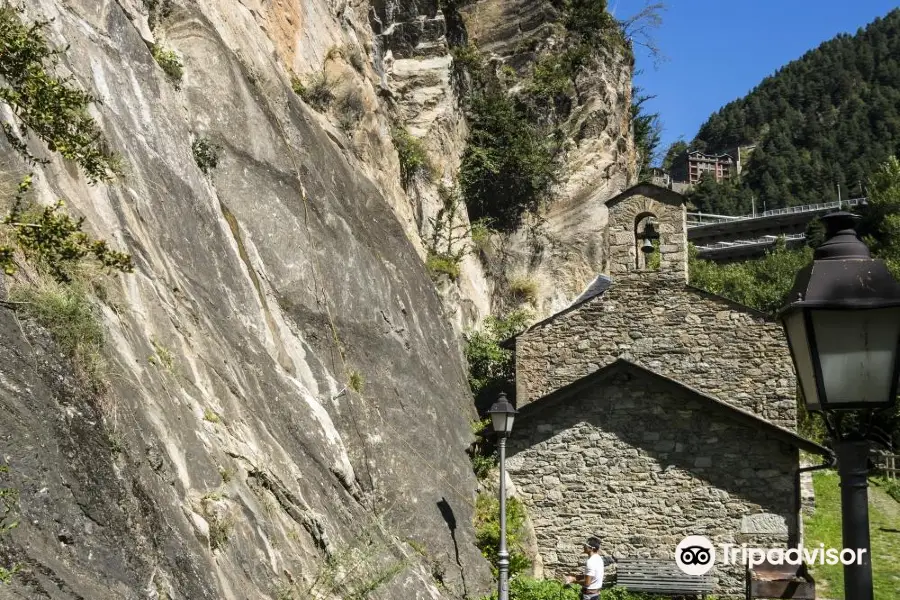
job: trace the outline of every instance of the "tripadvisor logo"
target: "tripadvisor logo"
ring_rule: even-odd
[[[740,565],[752,568],[767,562],[774,565],[793,565],[798,566],[804,563],[812,565],[862,564],[867,549],[846,549],[827,548],[821,543],[818,548],[806,548],[802,547],[766,549],[749,547],[745,544],[738,545],[730,543],[719,544],[718,548],[705,536],[688,536],[679,543],[675,552],[675,562],[684,573],[697,576],[705,574],[711,570],[718,556],[722,565]]]

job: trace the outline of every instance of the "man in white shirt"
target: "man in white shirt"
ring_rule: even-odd
[[[589,537],[583,546],[584,553],[588,556],[586,563],[584,576],[575,576],[571,575],[566,577],[566,583],[579,583],[582,587],[582,600],[598,600],[602,585],[604,573],[604,562],[599,553],[600,545],[600,540],[595,537]]]

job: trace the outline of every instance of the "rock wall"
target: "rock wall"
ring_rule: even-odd
[[[46,332],[5,304],[0,309],[0,452],[11,471],[0,484],[19,490],[20,526],[0,538],[0,560],[21,566],[3,597],[44,598],[337,598],[382,578],[370,598],[476,598],[489,587],[489,570],[473,543],[472,516],[475,482],[465,450],[471,442],[472,405],[458,345],[415,244],[415,206],[400,189],[396,154],[391,147],[387,113],[368,79],[376,67],[366,4],[323,2],[208,0],[163,2],[170,11],[150,31],[145,4],[130,0],[39,0],[26,4],[29,19],[51,18],[52,44],[71,47],[62,60],[77,84],[99,96],[92,110],[127,172],[113,185],[88,186],[75,167],[55,157],[35,173],[34,198],[45,204],[63,198],[72,212],[85,216],[88,229],[134,255],[135,273],[95,281],[104,289],[98,310],[107,337],[105,391],[94,396]],[[323,68],[346,74],[336,94],[359,92],[366,108],[357,123],[342,129],[340,112],[313,112],[290,90],[291,69],[303,75]],[[176,87],[151,57],[148,40],[175,51],[184,63],[184,80]],[[206,177],[192,157],[192,142],[203,137],[222,147],[220,164]],[[335,45],[362,48],[366,61],[360,73],[343,55],[328,52]]]
[[[795,375],[782,328],[756,312],[686,285],[682,274],[648,271],[638,271],[614,277],[607,291],[577,307],[533,327],[515,339],[517,403],[524,405],[621,358],[635,362],[710,395],[750,411],[776,424],[792,430],[796,429]]]
[[[602,542],[601,554],[618,558],[645,558],[672,559],[677,545],[687,535],[706,535],[714,544],[733,543],[765,548],[785,547],[797,538],[797,509],[794,483],[798,464],[798,450],[761,430],[730,418],[728,409],[675,393],[651,380],[625,372],[614,372],[578,394],[516,420],[516,431],[509,441],[508,471],[534,525],[545,576],[577,572],[582,559],[581,544],[588,535],[597,535]],[[716,593],[743,597],[744,568],[717,565],[712,573],[720,586]]]

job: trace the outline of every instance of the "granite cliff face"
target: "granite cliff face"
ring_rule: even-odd
[[[465,121],[452,81],[446,21],[436,2],[293,0],[34,0],[26,5],[27,19],[50,18],[51,43],[64,48],[63,63],[79,85],[99,97],[92,110],[114,150],[124,159],[127,173],[114,184],[89,186],[74,166],[43,150],[51,162],[35,171],[34,198],[45,204],[62,197],[92,232],[134,255],[136,272],[106,280],[98,310],[105,330],[108,385],[101,394],[90,393],[47,331],[6,304],[0,305],[0,453],[10,469],[0,485],[19,490],[20,526],[0,538],[0,565],[16,563],[21,569],[0,593],[3,598],[338,598],[367,589],[370,599],[477,598],[489,588],[489,568],[473,544],[472,507],[476,483],[466,454],[474,415],[457,333],[490,312],[494,284],[474,255],[466,258],[458,285],[442,281],[443,300],[423,266],[428,223],[439,207],[436,182],[403,189],[390,129],[398,124],[425,141],[440,180],[453,180],[465,142]],[[581,274],[557,293],[548,284],[570,261],[586,274],[602,259],[583,245],[602,247],[603,196],[628,178],[629,136],[621,123],[630,93],[630,65],[620,65],[596,81],[609,95],[590,100],[611,119],[577,144],[566,164],[565,183],[548,222],[564,251],[518,254],[548,285],[541,301],[549,307],[567,293],[578,294]],[[291,90],[292,72],[304,80],[319,74],[333,82],[334,103],[326,110],[314,111]],[[147,49],[153,42],[178,53],[185,75],[176,87]],[[206,174],[198,168],[191,146],[200,139],[221,147],[219,165]],[[9,147],[2,148],[8,175],[24,171]]]

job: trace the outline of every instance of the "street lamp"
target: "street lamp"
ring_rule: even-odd
[[[499,439],[500,488],[499,492],[500,514],[500,545],[498,555],[498,600],[508,600],[509,596],[508,580],[509,568],[509,555],[506,545],[506,497],[505,474],[505,461],[506,439],[510,435],[517,410],[507,399],[505,393],[501,392],[497,401],[493,404],[488,412],[491,416],[493,427]]]
[[[892,276],[883,261],[871,258],[869,250],[856,234],[855,224],[859,217],[847,212],[835,212],[821,218],[826,228],[826,241],[815,250],[813,263],[798,273],[787,304],[777,315],[784,328],[807,410],[823,412],[826,425],[833,439],[841,483],[843,548],[865,550],[862,560],[844,566],[846,599],[873,600],[867,495],[868,453],[867,431],[861,424],[865,421],[871,426],[872,410],[890,407],[896,400],[900,353],[900,284]],[[843,414],[858,410],[865,417],[853,431],[842,431]]]

